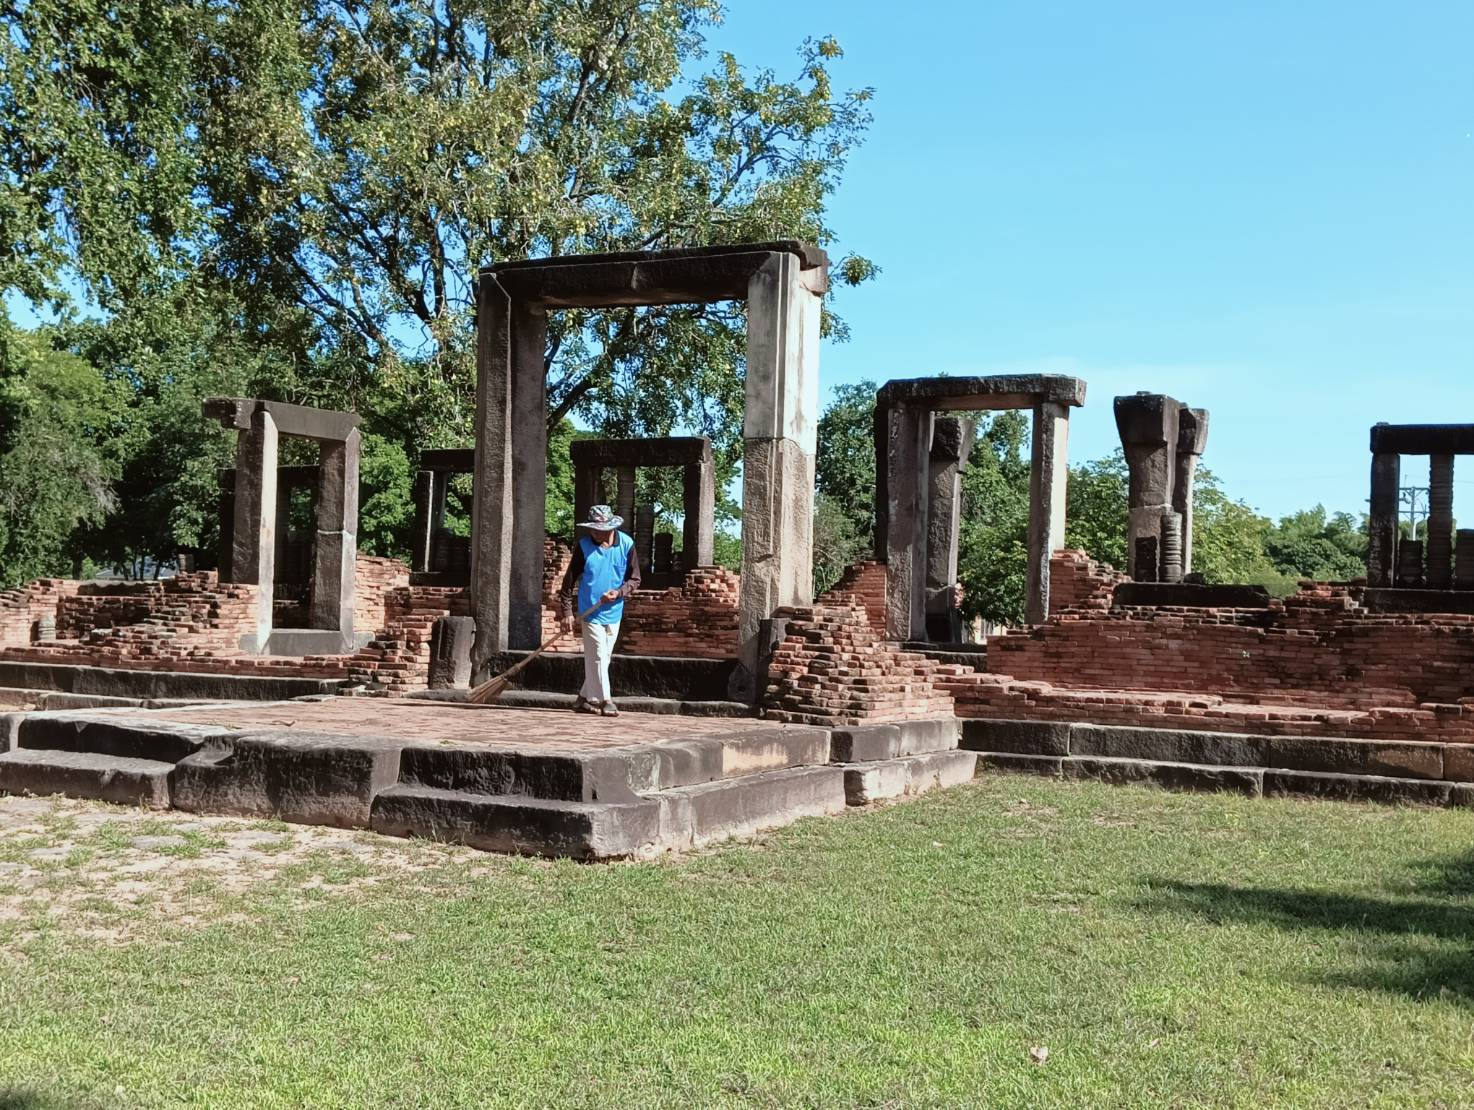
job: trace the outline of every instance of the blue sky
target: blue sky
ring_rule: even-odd
[[[791,76],[803,37],[835,35],[847,55],[834,70],[840,87],[874,86],[874,124],[831,207],[839,248],[871,256],[884,270],[868,287],[842,292],[837,306],[853,328],[850,343],[825,345],[820,366],[825,386],[867,378],[1036,370],[1074,373],[1089,382],[1089,403],[1072,420],[1071,458],[1096,458],[1117,446],[1110,398],[1140,389],[1165,392],[1213,414],[1206,462],[1232,494],[1273,516],[1316,504],[1361,513],[1368,492],[1368,429],[1373,422],[1474,422],[1474,2],[1208,4],[730,0],[725,25],[709,35],[709,45]],[[1474,459],[1467,460],[1455,495],[1474,506]],[[1417,460],[1404,465],[1404,482],[1421,473]]]

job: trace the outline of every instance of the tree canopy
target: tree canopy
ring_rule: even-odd
[[[364,414],[367,547],[394,551],[407,527],[408,462],[420,447],[467,444],[474,410],[473,285],[477,267],[502,259],[798,237],[835,247],[825,205],[868,122],[869,90],[836,91],[831,72],[843,54],[832,38],[802,43],[792,75],[751,70],[705,44],[722,13],[713,0],[28,0],[1,4],[0,71],[0,291],[43,307],[59,319],[44,341],[85,359],[123,391],[127,415],[116,511],[91,522],[87,543],[109,561],[210,543],[214,467],[226,460],[217,435],[188,426],[200,395],[230,389]],[[712,436],[723,478],[740,459],[744,322],[740,305],[554,313],[546,356],[553,435],[570,416],[603,434],[660,435],[678,429]],[[863,282],[876,271],[866,258],[848,253],[834,266],[836,284]],[[843,336],[843,320],[826,312],[825,332]]]

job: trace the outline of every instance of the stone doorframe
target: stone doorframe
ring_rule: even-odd
[[[794,240],[681,250],[577,256],[502,263],[481,270],[477,290],[478,383],[471,590],[477,633],[473,660],[476,679],[486,678],[489,657],[500,650],[534,648],[540,639],[546,491],[546,315],[548,310],[746,301],[748,325],[744,444],[742,584],[739,605],[739,667],[733,695],[754,703],[758,697],[761,627],[778,608],[811,603],[812,511],[818,400],[818,352],[822,296],[827,291],[828,258],[823,250]]]
[[[458,474],[474,474],[474,450],[469,448],[425,449],[420,454],[413,490],[415,514],[410,581],[412,585],[463,587],[469,583],[469,567],[454,566],[449,548],[460,539],[445,529],[446,501],[450,483]]]
[[[1044,622],[1049,612],[1049,561],[1051,553],[1063,546],[1067,473],[1068,409],[1084,404],[1087,383],[1077,378],[1059,375],[996,375],[965,377],[939,377],[892,380],[878,390],[875,412],[876,496],[875,557],[887,564],[886,638],[902,642],[925,639],[928,558],[929,472],[934,412],[1033,409],[1026,619],[1031,625]]]
[[[632,530],[635,517],[635,484],[639,469],[676,468],[683,470],[682,527],[683,564],[687,570],[712,564],[714,556],[714,465],[709,439],[705,436],[638,439],[584,439],[571,441],[570,454],[574,469],[574,512],[576,521],[586,520],[589,507],[604,500],[604,472],[615,471],[618,493],[611,505],[627,521],[626,531]]]
[[[1458,529],[1455,553],[1453,494],[1455,456],[1474,454],[1474,424],[1439,424],[1399,425],[1377,423],[1370,430],[1371,466],[1367,584],[1373,588],[1392,588],[1408,577],[1429,589],[1474,588],[1474,530]],[[1421,568],[1400,566],[1398,531],[1401,463],[1402,455],[1427,455],[1430,460],[1427,524],[1423,551],[1414,543],[1407,546],[1425,565]]]
[[[255,399],[209,398],[202,403],[203,416],[237,432],[233,526],[228,564],[220,568],[230,581],[257,585],[256,631],[242,636],[241,649],[275,655],[339,654],[355,650],[360,640],[354,633],[356,549],[360,446],[359,417],[355,414]],[[315,440],[320,447],[310,618],[313,628],[273,630],[274,574],[277,511],[278,441],[281,435]]]

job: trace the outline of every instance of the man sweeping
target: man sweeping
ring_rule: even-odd
[[[560,591],[563,630],[573,630],[575,596],[579,613],[584,614],[582,628],[585,679],[573,709],[578,712],[617,716],[619,711],[611,696],[609,666],[622,618],[624,600],[640,587],[641,577],[638,556],[632,538],[619,530],[624,521],[607,505],[594,505],[589,512],[589,520],[576,526],[589,531],[575,543],[572,559]]]

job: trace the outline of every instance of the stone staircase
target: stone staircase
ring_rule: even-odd
[[[1211,731],[1046,721],[971,719],[962,722],[961,748],[978,753],[979,768],[1120,783],[1146,783],[1179,790],[1236,792],[1251,796],[1301,796],[1396,803],[1474,807],[1474,745],[1433,741],[1363,739],[1294,735],[1256,735]]]
[[[0,720],[0,792],[64,795],[161,808],[372,829],[387,834],[456,842],[487,850],[592,859],[635,857],[696,847],[885,799],[907,796],[971,780],[978,757],[958,748],[958,723],[954,718],[845,729],[764,726],[735,720],[729,732],[611,747],[518,747],[261,729],[246,731],[178,722],[122,709],[85,712],[16,714]]]

